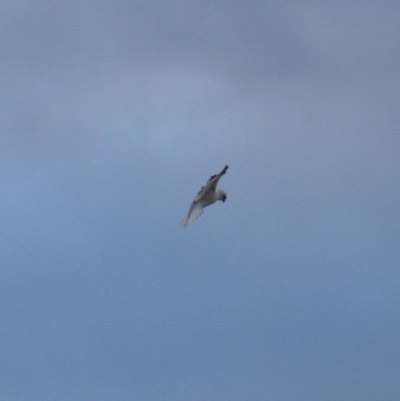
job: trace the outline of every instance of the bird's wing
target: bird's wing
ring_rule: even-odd
[[[203,207],[201,202],[194,200],[191,205],[191,206],[187,215],[182,221],[180,225],[181,227],[185,227],[187,226],[198,218],[203,214]]]
[[[197,196],[195,200],[195,201],[200,199],[209,191],[215,192],[217,184],[219,180],[226,172],[228,168],[227,164],[220,173],[215,175],[212,175],[209,179],[207,183],[204,187],[202,187]]]

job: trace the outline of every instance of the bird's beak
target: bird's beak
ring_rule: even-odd
[[[224,202],[226,201],[227,197],[225,197],[221,200]]]

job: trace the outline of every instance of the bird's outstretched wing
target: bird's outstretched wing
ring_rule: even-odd
[[[229,166],[227,164],[219,174],[212,175],[209,179],[206,185],[202,187],[194,201],[202,199],[207,193],[211,191],[214,192],[216,189],[217,184],[219,180],[226,172]]]
[[[187,215],[182,221],[180,225],[182,227],[186,227],[201,216],[203,213],[203,207],[201,203],[201,202],[195,200],[195,201],[192,202],[191,206]]]

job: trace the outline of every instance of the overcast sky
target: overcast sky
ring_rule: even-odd
[[[400,7],[399,1],[203,1],[173,0],[169,1],[87,0],[54,1],[2,0],[0,8],[0,399],[7,401],[371,401],[400,399]],[[194,196],[210,175],[219,172],[226,163],[230,168],[219,184],[228,194],[227,202],[214,204],[187,230],[178,227]]]

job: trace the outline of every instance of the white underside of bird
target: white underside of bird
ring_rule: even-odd
[[[228,166],[226,165],[222,171],[218,174],[211,176],[206,185],[202,187],[198,194],[192,203],[190,207],[189,211],[187,215],[182,221],[180,225],[182,227],[186,227],[198,218],[203,214],[203,209],[219,200],[223,202],[227,199],[226,193],[221,189],[216,188],[218,182],[222,175],[226,173]]]

